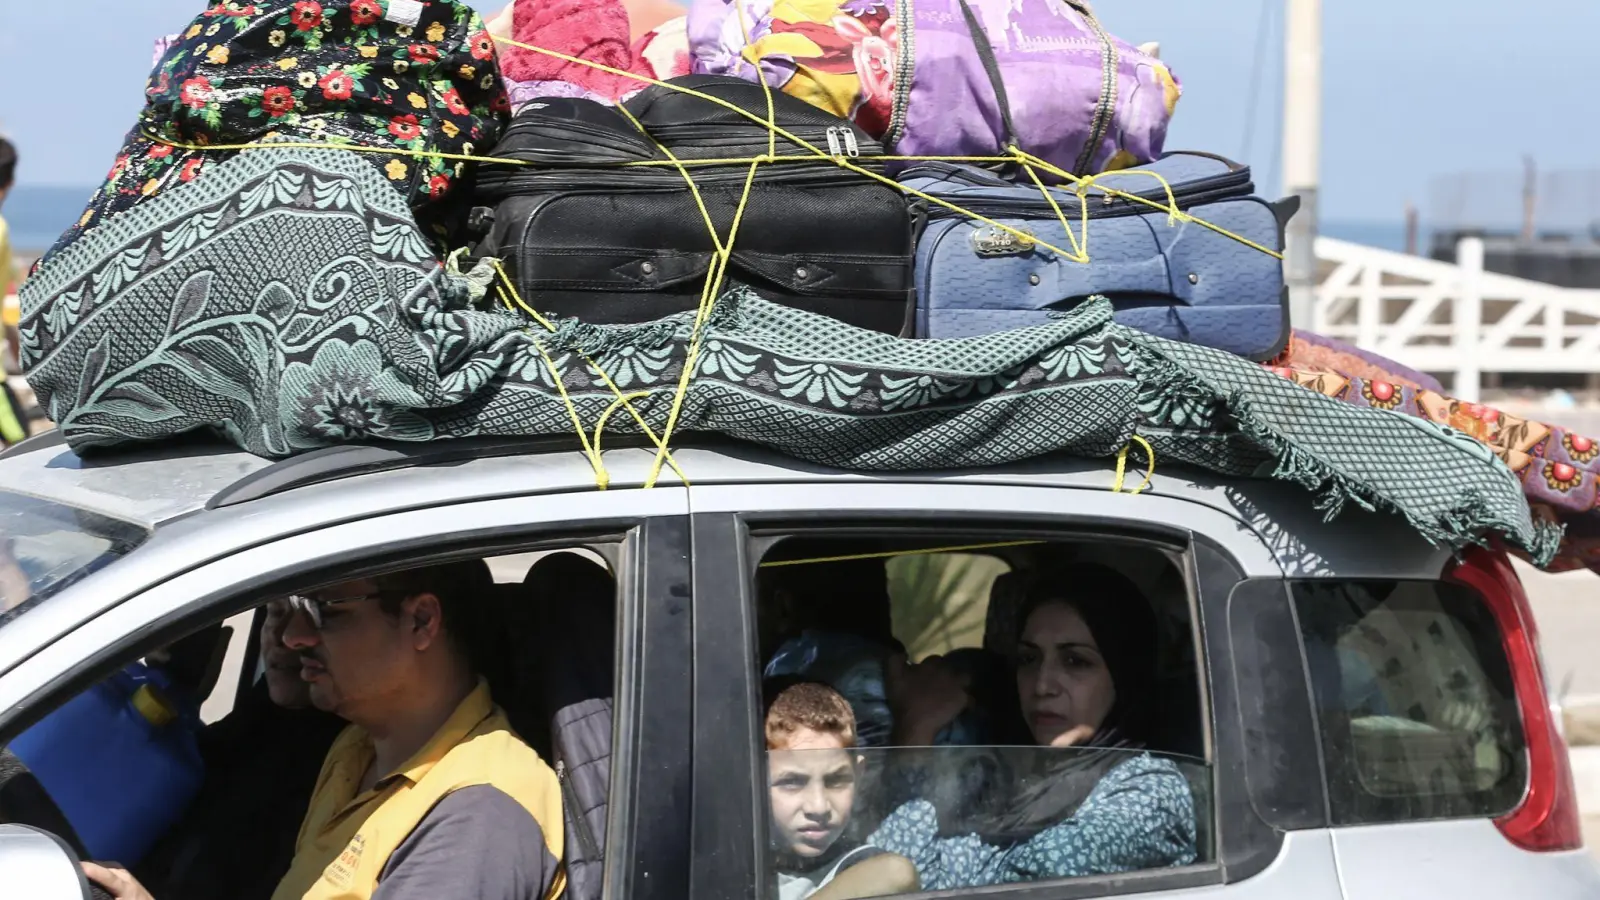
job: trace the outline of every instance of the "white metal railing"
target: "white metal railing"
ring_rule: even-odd
[[[1310,330],[1350,342],[1421,371],[1455,374],[1453,393],[1462,400],[1478,401],[1484,372],[1600,374],[1600,290],[1575,290],[1483,271],[1484,243],[1478,238],[1465,238],[1458,247],[1458,265],[1319,236],[1315,249],[1324,269],[1332,270],[1320,283]]]

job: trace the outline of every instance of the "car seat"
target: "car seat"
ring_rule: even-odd
[[[524,579],[524,592],[534,612],[538,641],[522,649],[537,654],[537,683],[550,733],[553,757],[563,792],[568,900],[597,900],[601,897],[613,727],[616,615],[616,588],[613,576],[601,565],[573,552],[548,555],[535,564]]]
[[[490,596],[488,651],[491,661],[479,665],[490,685],[495,702],[505,713],[514,731],[545,760],[552,759],[549,718],[546,714],[541,668],[537,663],[537,656],[542,646],[537,604],[528,587],[520,583],[495,583]]]
[[[768,551],[756,578],[759,603],[757,620],[761,633],[761,659],[770,660],[782,644],[808,630],[852,635],[902,650],[894,636],[887,570],[883,558],[836,558],[877,551],[881,545],[859,539],[788,538]],[[771,566],[783,562],[799,564]]]

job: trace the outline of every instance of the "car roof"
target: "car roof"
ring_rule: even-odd
[[[451,501],[461,501],[513,494],[544,494],[595,490],[595,472],[573,438],[483,438],[411,444],[353,445],[325,448],[274,462],[220,442],[196,439],[78,455],[54,432],[23,442],[0,455],[0,489],[69,505],[152,529],[208,511],[236,509],[270,497],[280,502],[370,502],[372,482],[381,482],[385,497],[438,497],[441,471],[451,472]],[[1294,535],[1317,534],[1319,545],[1341,544],[1340,557],[1359,555],[1366,546],[1386,557],[1416,557],[1419,570],[1431,567],[1440,551],[1427,545],[1397,517],[1352,510],[1327,525],[1304,489],[1277,481],[1230,478],[1175,464],[1158,466],[1148,492],[1194,502],[1222,511],[1259,536],[1288,569],[1305,550]],[[1003,466],[932,472],[863,473],[815,466],[747,443],[688,434],[673,444],[673,457],[694,485],[736,484],[903,482],[1010,485],[1108,490],[1112,485],[1111,461],[1053,455]],[[655,451],[624,439],[611,439],[604,456],[612,490],[642,487],[653,466]],[[679,484],[669,468],[658,484]]]

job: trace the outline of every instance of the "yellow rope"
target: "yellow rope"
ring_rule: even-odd
[[[774,95],[760,67],[761,57],[753,60],[768,108],[765,120],[729,101],[696,90],[506,38],[494,37],[496,42],[689,95],[724,108],[767,128],[768,153],[750,158],[682,160],[650,134],[625,106],[616,106],[667,159],[613,164],[623,167],[673,167],[683,176],[715,248],[697,308],[685,361],[662,435],[658,438],[630,401],[651,395],[647,391],[624,394],[604,370],[587,357],[583,357],[618,398],[599,417],[592,441],[543,342],[533,340],[553,377],[602,490],[610,484],[599,447],[605,425],[617,408],[625,408],[658,450],[644,486],[654,487],[664,465],[670,465],[686,486],[689,481],[672,457],[669,448],[698,358],[705,325],[725,279],[740,225],[752,194],[755,175],[762,164],[825,161],[1002,232],[1071,261],[1088,264],[1088,193],[1091,189],[1167,212],[1170,225],[1190,221],[1280,260],[1283,254],[1179,210],[1171,184],[1159,174],[1142,170],[1124,170],[1080,178],[1012,145],[1005,156],[880,156],[879,161],[995,163],[1017,163],[1027,173],[1060,222],[1074,249],[1067,251],[1026,232],[901,183],[825,151],[777,125]],[[215,152],[266,149],[329,149],[495,165],[534,166],[532,161],[332,142],[266,141],[235,144],[204,144],[181,142],[148,132],[144,135],[154,142],[185,150]],[[721,236],[688,166],[748,164],[749,168],[726,242]],[[1167,204],[1094,183],[1105,174],[1145,175],[1157,179],[1167,195]],[[1079,202],[1081,237],[1074,232],[1055,197],[1036,172],[1038,168],[1074,186]],[[515,305],[551,332],[555,326],[524,301],[499,260],[493,261],[503,285],[496,285],[497,295],[509,311]],[[1149,453],[1149,466],[1144,482],[1131,492],[1137,494],[1150,484],[1155,465],[1153,448],[1140,436],[1133,436]],[[1122,491],[1129,446],[1119,451],[1115,491]],[[776,142],[779,135],[810,155],[778,155]],[[747,46],[751,43],[742,5],[736,4]]]
[[[1057,203],[1052,193],[1048,190],[1031,165],[1023,163],[1022,167],[1041,192],[1054,212],[1073,246],[1074,253],[1067,258],[1080,262],[1088,262],[1087,248],[1088,234],[1087,217],[1083,222],[1083,236],[1081,240],[1074,234],[1071,227],[1067,222],[1064,213]],[[1080,192],[1080,205],[1086,216],[1087,202]]]
[[[579,356],[598,373],[603,382],[618,398],[601,417],[596,431],[594,446],[599,447],[599,433],[613,410],[619,405],[628,412],[640,429],[655,446],[684,484],[689,486],[689,480],[668,451],[666,441],[658,436],[632,404],[631,400],[647,393],[624,395],[606,371],[587,356]],[[555,331],[555,326],[522,299],[518,290],[499,260],[492,261],[501,282],[495,288],[508,309],[512,309],[510,300],[514,300],[517,307],[549,331]],[[571,416],[588,455],[591,445],[574,406],[568,397],[563,381],[540,344],[535,341],[549,368]],[[591,464],[596,470],[597,485],[603,489],[609,482],[609,476],[596,449],[590,457]]]
[[[1092,185],[1096,179],[1112,175],[1143,175],[1157,179],[1166,191],[1169,203],[1165,206],[1138,195],[1098,185],[1093,186],[1109,195],[1169,213],[1169,225],[1173,220],[1193,223],[1281,261],[1285,258],[1281,252],[1273,250],[1240,235],[1178,209],[1173,189],[1168,181],[1158,173],[1140,169],[1116,170],[1082,178],[1070,174],[1044,160],[1020,150],[1015,150],[1027,161],[1060,178],[1075,183],[1087,182]]]
[[[1134,434],[1126,445],[1118,452],[1116,466],[1116,477],[1111,492],[1122,493],[1126,475],[1126,469],[1130,450],[1134,444],[1140,445],[1147,454],[1148,463],[1144,478],[1140,485],[1128,492],[1135,495],[1142,492],[1152,483],[1156,462],[1156,456],[1152,446],[1144,437]]]
[[[742,220],[752,194],[755,175],[765,157],[757,157],[751,161],[726,242],[718,234],[709,209],[692,175],[680,164],[678,168],[688,187],[716,250],[697,309],[685,358],[656,457],[644,485],[645,489],[653,487],[659,476],[671,437],[676,428],[687,393],[689,382],[697,365],[704,324],[714,306],[731,259],[732,252]],[[678,158],[671,150],[651,136],[633,114],[620,105],[618,109],[671,161],[678,163]]]
[[[759,568],[772,568],[873,559],[884,559],[897,557],[940,554],[1037,545],[1048,543],[1042,540],[1018,540],[1015,541],[982,543],[909,550],[878,552],[765,562],[761,563]]]

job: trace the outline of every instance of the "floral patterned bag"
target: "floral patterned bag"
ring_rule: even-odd
[[[693,0],[688,22],[694,72],[758,79],[842,117],[851,118],[897,154],[924,156],[994,156],[1011,143],[1059,167],[1078,175],[1143,164],[1159,157],[1181,87],[1160,60],[1105,32],[1083,0]]]
[[[209,164],[228,158],[231,152],[189,150],[164,144],[223,146],[281,140],[464,154],[488,150],[502,131],[508,109],[492,43],[478,14],[460,0],[272,0],[268,2],[213,1],[182,33],[157,43],[160,58],[146,85],[146,105],[106,181],[77,225],[57,242],[58,249],[107,218],[173,186],[199,178]],[[362,154],[405,194],[419,214],[451,196],[467,168],[456,160],[387,154]]]

